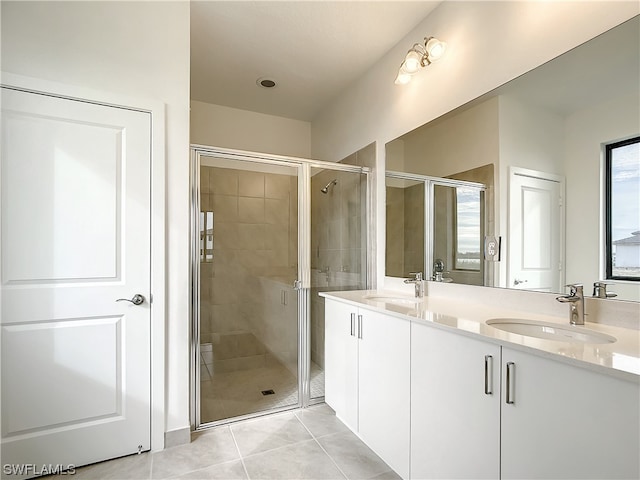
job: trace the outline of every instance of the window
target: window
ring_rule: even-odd
[[[481,256],[480,249],[482,232],[481,231],[481,192],[479,189],[470,187],[456,187],[455,191],[456,205],[456,223],[455,238],[456,242],[455,255],[455,269],[462,270],[480,271],[481,263]]]
[[[606,278],[611,279],[640,281],[640,136],[631,139],[607,145],[605,149],[605,167],[606,171],[605,196],[606,205],[605,214],[606,236]]]

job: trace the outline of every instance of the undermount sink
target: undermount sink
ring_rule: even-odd
[[[552,323],[523,319],[501,318],[487,320],[486,324],[501,330],[521,335],[543,339],[567,342],[602,344],[615,342],[616,338],[609,335],[593,331],[587,328],[569,325],[563,325]]]
[[[386,294],[371,294],[363,296],[364,299],[369,300],[400,304],[413,305],[421,301],[421,299],[417,298],[401,296],[397,296]]]

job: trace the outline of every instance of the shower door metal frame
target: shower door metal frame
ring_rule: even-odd
[[[435,199],[435,186],[456,187],[467,187],[476,188],[484,194],[484,203],[485,213],[487,208],[486,185],[476,182],[428,176],[424,175],[394,171],[385,171],[385,177],[419,182],[423,182],[425,193],[424,198],[425,226],[424,239],[425,237],[424,260],[425,262],[423,275],[427,280],[431,278],[431,274],[429,269],[433,266],[434,258],[433,252],[435,240],[435,232],[433,208]],[[483,282],[485,285],[489,284],[488,269],[485,267]],[[484,229],[486,236],[486,214]]]
[[[366,289],[370,287],[371,281],[370,263],[371,229],[371,191],[372,185],[371,168],[287,156],[283,156],[193,144],[191,148],[190,163],[190,231],[191,235],[190,250],[190,384],[190,416],[191,430],[198,430],[246,419],[307,406],[323,402],[324,397],[310,399],[310,339],[311,243],[311,168],[318,168],[362,174],[366,175],[365,221],[368,227],[365,232],[366,252],[367,258],[365,276]],[[296,285],[298,308],[298,402],[294,405],[276,408],[202,424],[200,416],[200,298],[199,290],[200,278],[199,225],[200,203],[200,160],[203,156],[223,159],[243,161],[250,163],[278,165],[298,169],[298,268]]]

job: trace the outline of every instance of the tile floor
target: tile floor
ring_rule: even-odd
[[[317,479],[321,480],[342,479],[396,479],[400,478],[372,451],[339,421],[332,410],[326,404],[258,418],[210,429],[201,433],[194,433],[190,444],[173,447],[156,453],[144,453],[93,465],[78,469],[74,477],[86,479],[241,479]]]

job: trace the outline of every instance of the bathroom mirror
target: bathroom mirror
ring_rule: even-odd
[[[640,132],[640,16],[634,18],[506,84],[386,144],[386,170],[436,177],[458,178],[466,172],[477,170],[485,172],[485,179],[463,178],[487,184],[486,234],[502,238],[501,261],[488,264],[495,286],[520,289],[561,292],[565,283],[583,283],[588,293],[593,283],[603,279],[603,145],[637,136]],[[521,277],[513,265],[529,261],[532,272],[545,265],[551,278],[539,287],[534,280]],[[640,282],[617,282],[609,288],[619,295],[615,299],[639,301],[640,297]],[[522,193],[521,200],[538,202],[537,215],[528,215],[525,222],[515,206],[519,198],[518,192]],[[387,242],[387,257],[398,258],[398,243]],[[525,243],[533,245],[534,254],[522,254]],[[387,218],[387,229],[393,229],[395,220]],[[552,238],[548,245],[540,245],[541,238]],[[524,192],[545,191],[545,195],[530,195]],[[425,259],[424,272],[432,272]],[[387,270],[387,276],[397,276],[393,270]]]
[[[451,282],[478,285],[492,285],[491,279],[486,276],[485,261],[482,254],[486,223],[485,184],[454,179],[447,179],[387,171],[385,183],[386,201],[386,268],[387,276],[408,277],[414,272],[424,272],[424,278],[447,283]]]

